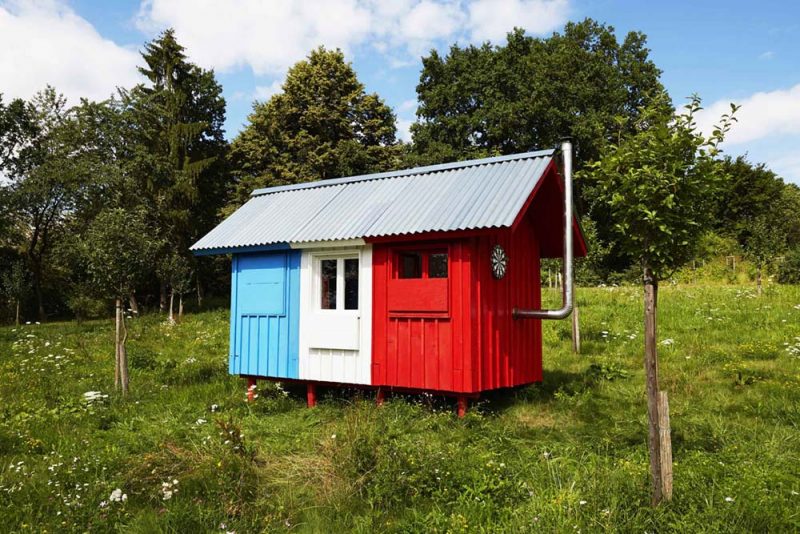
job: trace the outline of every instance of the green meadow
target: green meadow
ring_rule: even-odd
[[[659,298],[660,384],[670,395],[674,465],[674,500],[654,509],[649,506],[646,404],[644,394],[641,289],[634,287],[578,289],[583,341],[582,355],[571,353],[569,320],[545,324],[544,383],[486,396],[459,421],[452,400],[428,396],[394,396],[378,408],[371,393],[352,390],[323,390],[317,408],[307,410],[302,391],[260,382],[256,402],[247,404],[243,380],[227,375],[228,313],[225,308],[190,314],[173,327],[157,314],[130,320],[128,349],[131,366],[131,393],[126,400],[113,390],[113,329],[111,320],[0,327],[0,531],[5,532],[575,532],[685,532],[800,531],[800,287],[769,285],[760,298],[746,285],[664,285]]]

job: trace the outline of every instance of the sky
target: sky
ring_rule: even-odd
[[[740,104],[739,119],[722,148],[732,155],[747,154],[749,161],[765,164],[788,181],[800,184],[800,2],[768,0],[643,1],[639,0],[119,0],[0,0],[0,91],[6,100],[15,97],[28,98],[49,83],[75,104],[79,98],[105,99],[119,86],[128,87],[140,81],[137,69],[143,44],[171,26],[193,62],[216,73],[227,101],[226,137],[233,139],[242,128],[255,100],[264,100],[279,91],[287,69],[318,45],[342,49],[369,92],[376,92],[396,111],[400,137],[408,140],[408,129],[416,114],[416,89],[423,57],[433,48],[444,52],[452,43],[504,43],[506,33],[516,26],[537,37],[561,30],[566,22],[590,17],[613,26],[621,40],[628,31],[645,32],[653,61],[663,70],[662,80],[676,104],[695,92],[702,97],[705,110],[697,121],[707,131],[732,102]]]

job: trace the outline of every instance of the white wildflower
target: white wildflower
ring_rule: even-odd
[[[197,425],[201,425],[206,423],[207,422],[206,420],[202,418],[198,418],[195,423]]]
[[[109,497],[109,501],[114,502],[123,502],[127,501],[127,494],[124,494],[121,489],[117,488],[118,489],[113,490]]]
[[[735,501],[735,499],[731,497],[726,497],[724,498],[725,502],[731,503]]]
[[[665,346],[669,346],[674,344],[674,340],[670,338],[667,338],[660,342],[660,344]]]
[[[579,503],[580,505],[584,505],[588,503],[587,502],[586,500],[580,500]]]
[[[212,404],[210,408],[211,410],[211,412],[216,412],[219,408],[220,407],[216,404]]]

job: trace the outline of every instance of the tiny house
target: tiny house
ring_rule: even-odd
[[[194,254],[232,254],[232,267],[229,371],[254,383],[259,378],[306,383],[309,405],[314,405],[316,384],[353,385],[377,389],[379,402],[386,391],[427,392],[458,397],[461,415],[468,400],[483,392],[542,381],[541,297],[540,259],[564,256],[571,273],[571,255],[586,255],[585,243],[571,208],[571,183],[559,171],[559,150],[533,152],[256,190],[249,201],[192,247]],[[571,283],[565,283],[567,305],[571,307]]]

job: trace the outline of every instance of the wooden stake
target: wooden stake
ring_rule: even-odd
[[[658,374],[656,337],[657,295],[658,285],[649,268],[645,268],[644,276],[645,322],[645,356],[644,363],[646,375],[646,388],[648,408],[648,438],[652,485],[652,505],[657,506],[662,500],[661,459],[659,435],[658,392]]]
[[[377,406],[381,406],[384,404],[385,398],[385,392],[380,386],[377,390],[376,395],[376,402]]]
[[[119,389],[121,384],[120,379],[120,351],[121,329],[121,299],[117,298],[115,302],[115,366],[114,381],[115,389]]]
[[[127,330],[125,321],[124,311],[120,305],[120,321],[122,329],[122,338],[119,347],[119,359],[121,383],[123,397],[127,396],[129,389],[129,381],[128,366],[126,346],[127,336]],[[120,298],[120,303],[122,302]]]
[[[579,309],[576,305],[573,309],[572,318],[572,343],[573,353],[579,354],[581,350],[580,328],[579,321]]]
[[[662,492],[665,500],[669,501],[672,499],[673,487],[672,457],[671,442],[671,432],[670,425],[668,396],[666,391],[660,391],[658,395],[659,429],[659,441],[661,461]]]

